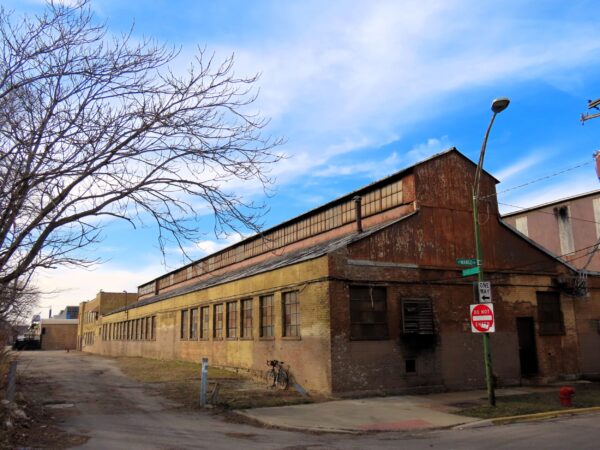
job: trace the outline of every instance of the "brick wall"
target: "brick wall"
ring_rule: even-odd
[[[257,373],[262,373],[267,370],[266,359],[283,360],[298,383],[313,392],[327,392],[331,391],[330,368],[329,322],[327,268],[327,257],[322,258],[290,266],[252,277],[172,298],[126,311],[103,316],[101,325],[110,324],[152,316],[156,317],[156,337],[151,340],[126,340],[116,339],[101,340],[91,351],[114,356],[141,356],[162,359],[176,359],[199,361],[203,357],[208,357],[211,365],[240,368]],[[180,339],[181,310],[203,306],[210,306],[209,340]],[[215,339],[213,335],[214,327],[214,304],[238,303],[238,337]],[[283,337],[282,292],[297,291],[300,305],[300,337]],[[260,338],[260,297],[268,294],[274,295],[274,338]],[[253,326],[251,339],[239,338],[239,315],[242,299],[253,299]]]
[[[75,350],[77,343],[77,323],[72,324],[42,324],[43,332],[41,339],[41,346],[42,350]]]

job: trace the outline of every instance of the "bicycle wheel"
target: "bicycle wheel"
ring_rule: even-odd
[[[289,382],[289,378],[287,372],[282,368],[280,368],[277,379],[277,387],[282,390],[284,390],[288,388]]]
[[[266,371],[265,376],[265,380],[267,384],[267,387],[274,387],[276,383],[275,384],[276,376],[275,371],[274,369],[270,369]]]

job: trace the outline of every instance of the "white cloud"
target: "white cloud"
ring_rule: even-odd
[[[417,145],[407,152],[404,159],[407,163],[411,164],[415,163],[451,147],[447,136],[443,136],[440,138],[430,138],[424,143]]]
[[[164,268],[160,263],[149,264],[143,267],[129,268],[124,268],[111,263],[105,263],[92,269],[63,267],[55,269],[42,270],[36,275],[35,284],[42,293],[40,300],[40,309],[52,308],[53,312],[57,313],[67,305],[77,305],[81,302],[93,299],[100,290],[107,292],[137,292],[138,286],[164,273]]]
[[[444,108],[443,97],[455,91],[504,79],[509,76],[526,79],[557,68],[585,62],[586,57],[600,48],[600,43],[588,38],[585,31],[561,20],[545,21],[542,28],[533,20],[526,21],[510,20],[511,13],[520,8],[508,4],[501,12],[494,6],[474,8],[470,2],[438,2],[406,1],[372,3],[366,9],[363,3],[344,8],[319,6],[319,15],[308,6],[296,20],[311,25],[303,32],[292,32],[275,46],[271,42],[252,46],[237,52],[238,67],[261,72],[261,104],[265,113],[274,117],[302,111],[302,116],[296,116],[307,129],[320,132],[363,129],[376,118],[383,123],[373,125],[378,131],[398,122],[409,122],[422,113],[431,114],[430,105],[435,104],[437,109]]]
[[[504,182],[517,175],[522,173],[528,169],[537,165],[543,161],[544,159],[548,157],[548,152],[544,152],[534,151],[534,152],[510,165],[494,171],[494,175],[500,182]]]

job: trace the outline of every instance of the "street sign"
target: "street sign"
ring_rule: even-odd
[[[483,304],[478,304],[470,305],[470,317],[472,332],[475,333],[488,333],[495,332],[495,325],[493,304]]]
[[[462,276],[469,276],[474,275],[479,273],[480,269],[479,267],[470,267],[472,268],[464,269],[462,271]]]
[[[483,282],[478,282],[479,302],[480,303],[492,303],[491,284],[489,281],[485,281]]]
[[[462,266],[474,266],[478,265],[478,263],[477,259],[461,258],[457,259],[456,260],[456,264]]]

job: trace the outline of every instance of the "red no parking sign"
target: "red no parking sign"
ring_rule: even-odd
[[[470,305],[470,316],[472,332],[477,333],[484,333],[495,332],[495,326],[493,304],[489,303],[479,304]]]

